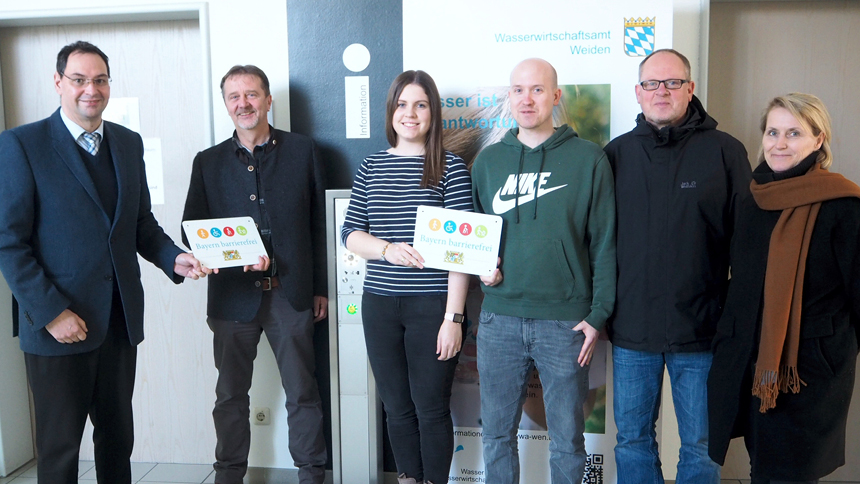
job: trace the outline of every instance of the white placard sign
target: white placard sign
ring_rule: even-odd
[[[186,221],[182,223],[191,250],[195,257],[208,268],[222,268],[258,264],[258,256],[266,256],[267,254],[254,221],[251,217],[226,218]]]
[[[427,267],[477,275],[489,275],[496,268],[502,229],[502,218],[498,216],[467,212],[420,205],[417,209],[413,246],[422,256]]]

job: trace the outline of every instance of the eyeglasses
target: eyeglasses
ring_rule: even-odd
[[[99,88],[108,86],[111,83],[112,79],[106,76],[102,76],[90,79],[88,78],[77,77],[73,78],[68,76],[63,73],[62,75],[71,81],[72,85],[79,88],[85,87],[91,83]]]
[[[646,80],[639,83],[642,88],[647,91],[653,91],[658,89],[661,83],[669,90],[677,90],[681,88],[684,84],[690,82],[690,81],[682,79],[666,79],[664,80]]]

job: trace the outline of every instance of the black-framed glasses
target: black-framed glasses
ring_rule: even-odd
[[[112,81],[110,77],[106,76],[100,76],[95,78],[71,77],[68,76],[63,73],[62,75],[71,81],[72,85],[76,87],[81,88],[85,87],[91,83],[100,88],[108,86]]]
[[[649,91],[653,91],[658,89],[661,83],[669,90],[675,90],[679,89],[686,83],[691,82],[683,79],[666,79],[664,80],[649,80],[641,81],[639,84],[644,90]]]

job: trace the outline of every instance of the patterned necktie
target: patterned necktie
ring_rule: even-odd
[[[93,133],[85,132],[80,135],[83,139],[85,145],[84,147],[91,155],[96,156],[99,150],[100,139],[100,135],[97,133]]]

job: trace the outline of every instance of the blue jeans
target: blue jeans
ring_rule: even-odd
[[[712,359],[711,352],[683,353],[655,353],[636,351],[613,346],[614,414],[618,431],[615,451],[618,482],[626,484],[660,484],[664,482],[656,439],[655,426],[660,408],[664,366],[668,369],[681,442],[680,456],[676,480],[676,484],[718,484],[720,480],[720,467],[708,457],[707,379]]]
[[[477,337],[478,365],[480,379],[483,452],[486,470],[486,482],[496,484],[519,484],[519,465],[517,433],[526,394],[528,379],[534,367],[538,368],[543,391],[549,437],[551,484],[581,484],[586,460],[583,407],[588,390],[588,367],[580,367],[577,361],[584,339],[584,333],[571,330],[578,322],[540,320],[500,315],[482,311]]]

